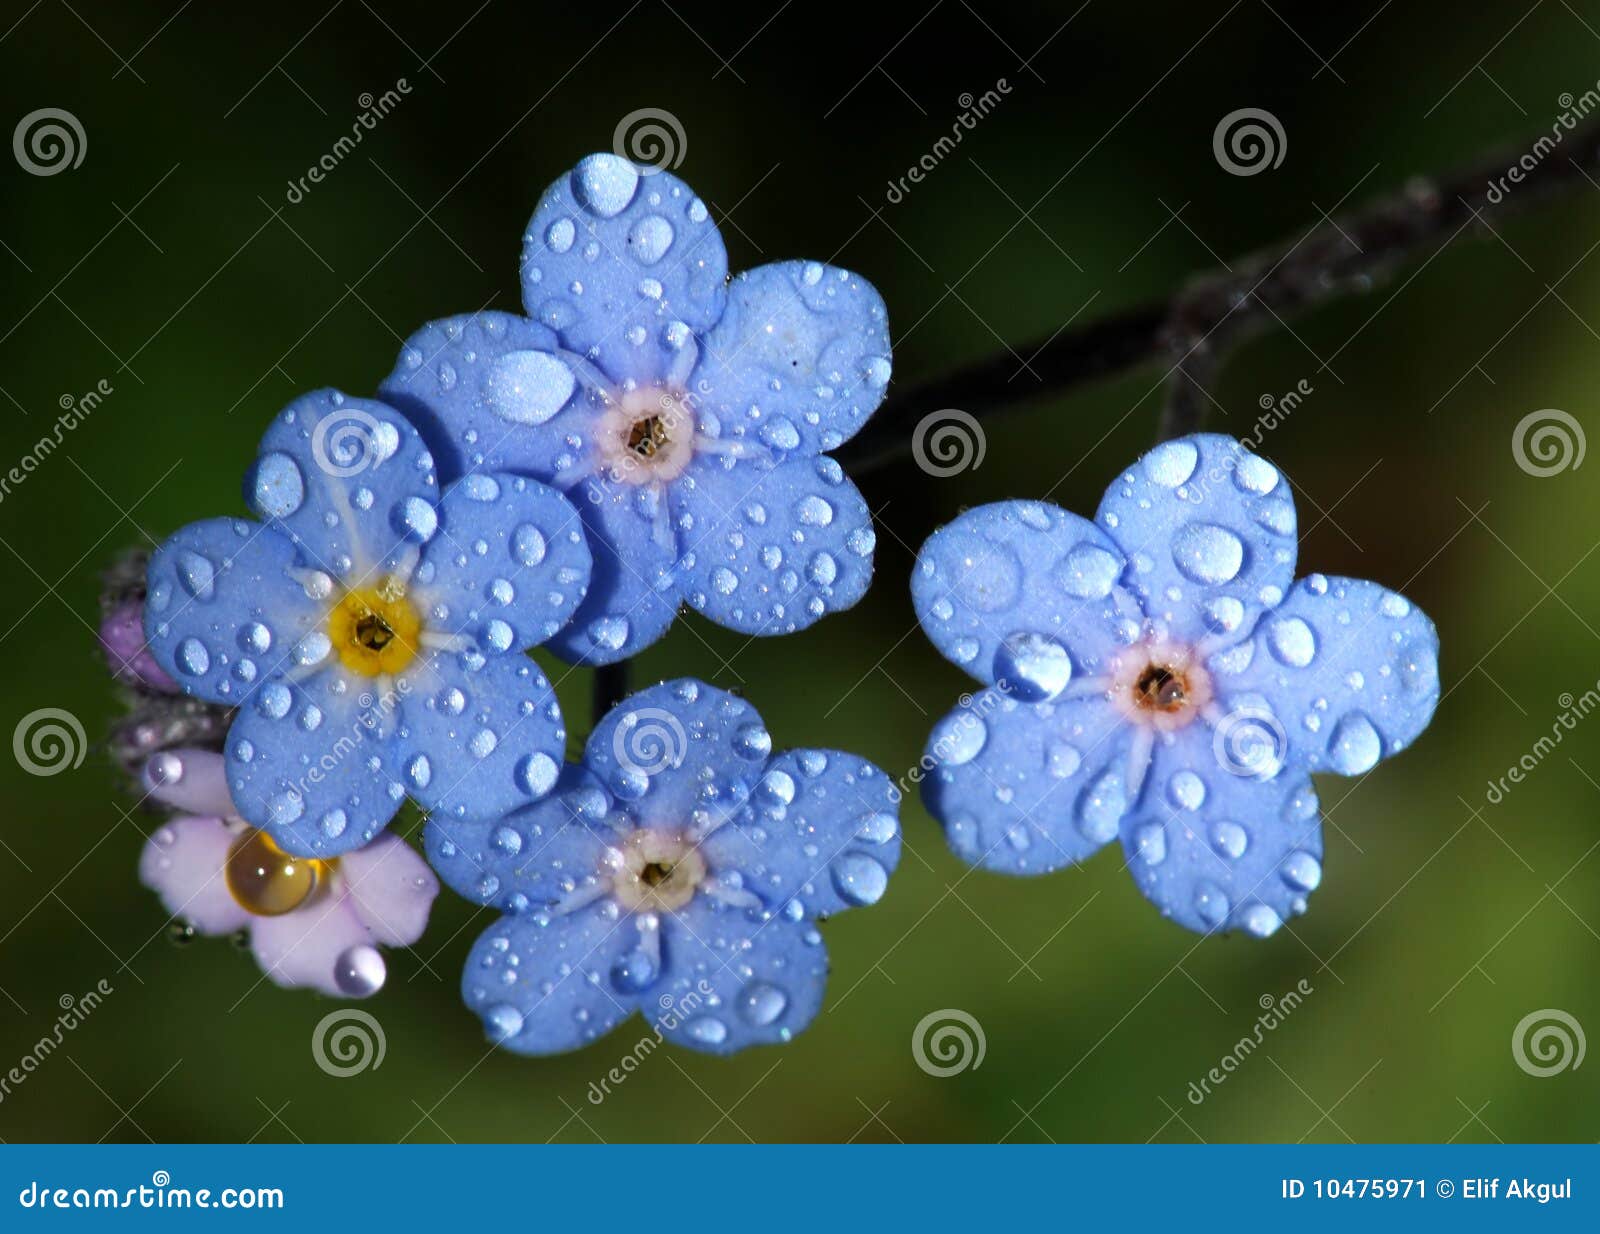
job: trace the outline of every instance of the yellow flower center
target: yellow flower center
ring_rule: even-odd
[[[328,634],[345,667],[364,676],[375,677],[397,673],[406,667],[418,653],[421,622],[415,608],[406,600],[402,585],[391,578],[378,587],[350,590],[329,615]]]
[[[296,909],[312,895],[321,881],[334,870],[335,862],[294,857],[286,853],[262,830],[249,829],[232,844],[224,869],[225,883],[230,894],[240,906],[256,916],[278,916]]]

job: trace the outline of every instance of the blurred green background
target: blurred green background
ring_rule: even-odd
[[[265,421],[297,392],[325,384],[370,394],[408,332],[429,318],[489,306],[514,310],[520,232],[542,189],[640,107],[672,111],[688,138],[682,174],[721,218],[733,269],[787,257],[832,258],[874,281],[890,306],[898,387],[1161,294],[1201,271],[1505,142],[1523,150],[1600,76],[1600,4],[1569,2],[1440,14],[1435,6],[1089,5],[782,6],[467,4],[77,4],[14,5],[0,49],[7,126],[42,106],[69,109],[88,135],[82,166],[43,178],[6,163],[0,210],[0,463],[17,459],[56,421],[59,399],[110,383],[104,406],[0,505],[0,621],[8,727],[38,707],[68,708],[97,742],[121,707],[93,646],[99,571],[116,552],[240,504],[237,481]],[[1263,398],[1308,382],[1314,393],[1261,447],[1298,487],[1302,569],[1371,577],[1404,591],[1439,624],[1445,700],[1422,741],[1363,781],[1322,780],[1328,875],[1308,914],[1270,940],[1201,940],[1159,918],[1108,851],[1086,867],[1024,882],[966,870],[914,799],[903,809],[907,851],[883,903],[826,926],[834,967],[827,1010],[794,1044],[721,1061],[667,1049],[596,1106],[586,1093],[640,1036],[637,1022],[584,1052],[544,1062],[490,1054],[456,987],[468,944],[489,921],[444,893],[421,945],[390,956],[390,985],[371,1003],[389,1043],[381,1069],[333,1080],[314,1066],[308,1040],[334,1002],[272,987],[224,940],[174,948],[134,866],[156,816],[139,812],[98,744],[79,768],[45,779],[0,765],[0,1073],[52,1027],[59,999],[108,980],[115,993],[0,1105],[4,1140],[1035,1140],[1592,1140],[1600,1135],[1600,1064],[1535,1078],[1512,1060],[1512,1030],[1528,1012],[1555,1007],[1600,1032],[1600,720],[1585,721],[1500,805],[1484,792],[1600,675],[1600,499],[1588,467],[1535,479],[1513,462],[1511,430],[1528,411],[1559,407],[1592,429],[1600,345],[1600,184],[1411,266],[1371,294],[1341,301],[1243,348],[1222,370],[1211,426],[1245,434]],[[641,658],[636,679],[692,674],[744,691],[762,710],[778,744],[848,747],[900,776],[967,681],[917,633],[905,585],[917,545],[968,504],[1043,493],[1082,513],[1155,432],[1161,371],[1149,367],[992,419],[982,468],[935,481],[907,462],[857,477],[878,517],[878,584],[860,606],[793,638],[751,641],[692,617]],[[1220,170],[1210,144],[1220,116],[1247,105],[1272,110],[1288,135],[1283,165],[1247,179]],[[987,1040],[982,1067],[936,1079],[913,1061],[912,1029],[943,1007],[975,1016]],[[1187,1093],[1254,1026],[1261,1001],[1304,980],[1315,992],[1201,1105]],[[920,186],[892,205],[885,189],[1001,77],[1012,92]],[[291,205],[286,190],[400,77],[411,93],[322,184]],[[588,726],[589,676],[546,661],[578,737]]]

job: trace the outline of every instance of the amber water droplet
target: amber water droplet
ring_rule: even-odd
[[[238,839],[231,848],[225,867],[225,879],[228,890],[238,904],[254,915],[275,916],[290,912],[305,902],[315,890],[325,868],[325,863],[312,859],[294,857],[286,853],[263,831],[250,830]]]

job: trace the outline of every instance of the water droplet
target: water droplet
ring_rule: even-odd
[[[895,837],[899,830],[898,820],[892,815],[885,813],[870,813],[861,816],[857,821],[855,834],[858,838],[874,844],[886,843]]]
[[[1222,821],[1214,824],[1211,830],[1211,842],[1214,849],[1223,857],[1234,860],[1240,859],[1246,852],[1248,845],[1248,835],[1242,826],[1230,821]]]
[[[367,997],[381,989],[386,979],[386,965],[377,948],[369,944],[359,944],[342,951],[335,960],[334,981],[341,992],[351,997]]]
[[[1268,631],[1268,641],[1274,656],[1287,667],[1306,668],[1315,658],[1316,641],[1311,627],[1299,617],[1286,617],[1273,620]]]
[[[1180,808],[1192,811],[1199,810],[1206,799],[1206,787],[1203,780],[1192,770],[1184,770],[1173,774],[1168,783],[1168,795],[1172,802]]]
[[[1053,639],[1037,634],[1018,632],[1004,639],[995,657],[995,671],[997,683],[1003,683],[1007,691],[1019,699],[1029,702],[1040,702],[1056,698],[1069,682],[1072,674],[1072,666],[1066,648]]]
[[[184,550],[177,554],[176,566],[179,580],[186,591],[198,601],[209,601],[214,598],[216,572],[214,564],[208,557],[196,552]]]
[[[493,412],[508,422],[526,425],[543,424],[557,414],[572,395],[576,385],[576,379],[571,369],[559,358],[544,352],[512,351],[499,357],[494,361],[484,385],[484,399]]]
[[[835,860],[831,868],[832,883],[839,896],[852,905],[866,905],[874,903],[882,897],[887,885],[888,873],[879,861],[865,853],[849,852]]]
[[[988,738],[987,726],[981,718],[965,710],[959,710],[949,714],[939,722],[930,736],[929,748],[938,762],[948,766],[960,766],[973,760],[983,748]]]
[[[663,257],[671,246],[674,238],[674,231],[667,219],[657,215],[649,215],[636,221],[629,233],[629,243],[636,259],[643,264],[653,265]]]
[[[489,1037],[496,1042],[503,1042],[518,1035],[522,1031],[524,1020],[522,1014],[514,1007],[508,1004],[497,1004],[485,1010],[484,1017],[486,1027]]]
[[[1153,482],[1164,487],[1175,488],[1188,480],[1198,464],[1198,450],[1191,442],[1175,441],[1162,444],[1149,452],[1142,461],[1146,476]]]
[[[630,162],[614,154],[602,153],[586,157],[575,168],[571,178],[572,194],[580,205],[599,217],[610,218],[620,214],[632,201],[637,191],[639,180],[638,172]]]
[[[305,495],[305,484],[303,475],[295,459],[286,453],[272,452],[259,458],[254,466],[250,484],[251,505],[263,518],[287,518],[302,506]]]
[[[1370,720],[1362,712],[1352,712],[1344,717],[1335,728],[1328,747],[1328,755],[1333,768],[1344,775],[1360,775],[1374,767],[1382,756],[1382,744],[1380,736]]]
[[[1305,892],[1313,891],[1320,885],[1322,870],[1320,862],[1310,853],[1303,850],[1296,850],[1288,855],[1282,864],[1281,871],[1283,879],[1289,886]]]
[[[1067,594],[1080,599],[1100,599],[1110,594],[1120,572],[1121,562],[1114,554],[1094,544],[1081,544],[1075,548],[1059,563],[1054,572],[1055,581]]]
[[[1237,576],[1243,564],[1245,546],[1238,536],[1226,528],[1212,524],[1192,522],[1180,529],[1173,538],[1172,551],[1174,562],[1182,573],[1195,582],[1215,585],[1228,582]]]
[[[198,638],[190,637],[183,640],[178,646],[175,657],[178,668],[187,675],[201,676],[210,670],[210,655],[204,644]]]
[[[788,996],[775,986],[765,981],[752,981],[741,990],[737,1000],[737,1008],[741,1018],[753,1026],[764,1027],[775,1022],[788,1006]]]
[[[1126,811],[1126,797],[1122,778],[1116,770],[1108,770],[1083,790],[1078,803],[1077,826],[1084,837],[1095,843],[1107,843],[1116,836],[1119,822]]]
[[[1258,903],[1252,905],[1240,915],[1240,923],[1247,932],[1256,937],[1263,938],[1269,937],[1281,927],[1283,922],[1278,913],[1268,905]]]
[[[1195,890],[1194,907],[1197,914],[1206,925],[1212,928],[1220,926],[1226,919],[1231,907],[1226,895],[1218,885],[1210,881],[1203,880],[1197,884]]]

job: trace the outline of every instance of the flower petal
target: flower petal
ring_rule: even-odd
[[[989,688],[948,714],[932,731],[924,758],[923,801],[942,825],[951,848],[966,862],[1005,874],[1042,874],[1086,859],[1117,835],[1118,823],[1128,808],[1131,728],[1102,696],[1027,705]]]
[[[1147,617],[1166,623],[1170,638],[1193,641],[1207,634],[1251,629],[1256,614],[1279,603],[1294,579],[1297,522],[1291,489],[1277,469],[1231,438],[1215,434],[1195,434],[1159,444],[1107,489],[1095,521],[1114,538],[1131,563],[1124,581],[1143,602]]]
[[[173,677],[184,691],[213,702],[238,705],[261,684],[282,672],[294,643],[321,619],[322,607],[291,574],[299,565],[293,543],[270,527],[238,519],[216,518],[188,525],[170,537],[150,559],[144,621],[149,650],[163,670]]]
[[[858,490],[832,457],[794,458],[774,466],[746,460],[727,468],[719,458],[700,458],[674,488],[672,498],[678,517],[681,555],[678,569],[689,604],[717,623],[745,633],[777,636],[809,627],[826,614],[854,606],[870,585],[875,542],[870,513]]]
[[[808,917],[819,918],[860,905],[875,903],[882,895],[900,857],[899,790],[879,768],[855,755],[831,750],[797,750],[773,758],[745,808],[706,837],[699,846],[711,871],[723,883],[736,872],[739,886],[759,896],[769,913],[780,914],[791,900],[798,901]]]
[[[1307,770],[1362,775],[1379,761],[1406,748],[1427,726],[1439,701],[1438,636],[1430,619],[1406,598],[1371,581],[1313,574],[1297,582],[1282,605],[1264,615],[1251,641],[1212,657],[1210,664],[1224,710],[1237,717],[1249,709],[1249,695],[1263,696],[1284,727],[1288,746]]]
[[[1287,918],[1306,909],[1306,897],[1320,883],[1322,850],[1319,804],[1309,777],[1296,772],[1263,779],[1212,772],[1202,777],[1203,791],[1176,789],[1193,807],[1178,803],[1171,790],[1180,770],[1169,775],[1152,769],[1152,782],[1139,810],[1123,821],[1121,835],[1130,871],[1144,894],[1166,915],[1187,928],[1202,933],[1242,930],[1262,938],[1274,932]]]
[[[437,651],[425,654],[399,681],[405,696],[397,742],[407,792],[427,810],[459,817],[494,818],[543,796],[555,787],[565,749],[566,732],[556,695],[536,663],[522,654],[483,656],[475,652]]]
[[[425,831],[425,846],[430,863],[449,887],[468,900],[514,912],[554,904],[571,895],[581,895],[593,886],[608,846],[617,836],[605,822],[611,801],[592,774],[577,764],[566,764],[555,789],[548,797],[494,820],[460,820],[430,814]]]
[[[680,328],[702,334],[719,320],[726,297],[727,258],[721,237],[703,202],[676,176],[639,167],[613,153],[588,155],[545,192],[526,230],[521,265],[523,300],[529,316],[555,330],[567,348],[594,361],[616,381],[658,379],[670,369]]]
[[[588,531],[593,563],[588,593],[567,626],[549,641],[550,649],[569,663],[599,665],[626,659],[658,640],[674,622],[681,602],[678,581],[673,571],[676,549],[661,499],[645,489],[593,476],[572,490],[570,498],[580,511]]]
[[[590,549],[576,508],[556,490],[527,477],[473,472],[449,488],[440,504],[438,534],[427,546],[413,586],[431,630],[470,635],[485,654],[518,652],[544,642],[565,625],[586,593],[591,567]]]
[[[358,916],[378,943],[391,946],[414,944],[423,934],[440,883],[425,861],[399,837],[388,832],[363,847],[346,854],[339,863],[348,894]]]
[[[405,794],[392,745],[380,735],[392,723],[391,704],[374,699],[373,682],[332,666],[299,683],[272,682],[235,715],[225,749],[230,794],[242,818],[269,833],[283,849],[298,856],[337,857],[372,840],[389,823]]]
[[[374,938],[363,923],[354,902],[345,894],[316,896],[296,910],[277,916],[251,918],[251,948],[264,974],[277,985],[288,988],[308,987],[334,997],[350,997],[337,984],[336,974],[339,956],[352,947],[372,944]]]
[[[521,315],[486,311],[432,321],[406,340],[393,371],[379,389],[379,397],[410,417],[433,451],[443,475],[451,480],[478,470],[515,470],[547,481],[573,464],[567,437],[586,428],[594,414],[567,360],[558,355],[560,343],[553,331]]]
[[[762,919],[740,910],[721,907],[701,896],[669,920],[665,980],[651,989],[655,1004],[646,1003],[662,1035],[675,1044],[710,1054],[727,1055],[750,1046],[786,1042],[810,1024],[822,1005],[828,971],[828,957],[823,940],[813,923],[776,916]]]
[[[586,745],[584,763],[620,801],[621,807],[647,826],[688,827],[709,822],[741,804],[764,770],[772,741],[757,710],[745,700],[687,677],[641,690],[621,702],[597,724]]]
[[[385,574],[402,569],[435,531],[438,494],[432,458],[414,426],[391,407],[371,400],[350,398],[333,389],[302,395],[281,412],[264,435],[258,456],[244,480],[247,500],[262,519],[291,538],[301,550],[303,563],[350,584],[380,582]]]
[[[213,751],[195,748],[175,748],[156,754],[146,761],[141,774],[141,781],[148,795],[185,814],[225,817],[236,815],[227,786],[224,756]]]
[[[530,1055],[549,1055],[577,1049],[603,1036],[637,1009],[637,996],[617,989],[610,973],[635,942],[636,932],[631,918],[619,918],[609,905],[595,904],[568,916],[539,913],[507,915],[488,928],[474,944],[463,971],[462,992],[465,1005],[484,1020],[488,1037],[510,1051]]]
[[[1109,656],[1139,634],[1139,607],[1117,586],[1127,561],[1115,542],[1089,522],[1047,503],[1009,500],[971,509],[934,533],[923,545],[912,579],[912,601],[926,635],[945,656],[987,685],[1001,684],[1025,701],[1040,701],[1058,695],[1071,679],[1107,672]]]
[[[229,934],[244,927],[254,919],[228,892],[223,871],[235,836],[221,818],[179,816],[162,823],[151,835],[142,850],[139,868],[140,882],[157,893],[169,915],[188,921],[198,932],[208,935]]]
[[[892,366],[887,313],[882,298],[868,281],[846,270],[816,262],[787,261],[761,266],[737,275],[729,286],[726,310],[708,337],[692,382],[699,405],[715,413],[726,436],[753,436],[772,450],[810,455],[833,449],[854,435],[883,401]]]

